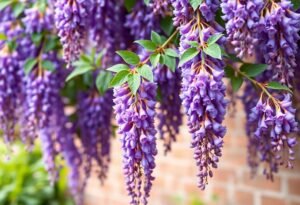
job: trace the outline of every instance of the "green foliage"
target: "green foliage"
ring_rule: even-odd
[[[161,29],[163,30],[165,34],[169,36],[170,35],[171,35],[174,30],[173,21],[171,16],[167,16],[163,18],[160,22]]]
[[[25,4],[21,2],[16,2],[12,4],[12,10],[15,17],[18,18],[23,12],[25,8]]]
[[[128,75],[128,85],[132,93],[133,94],[135,95],[136,94],[141,82],[141,77],[139,73],[132,73]]]
[[[105,51],[96,54],[94,48],[90,55],[86,54],[82,54],[80,58],[72,64],[75,68],[67,78],[66,81],[70,81],[72,79],[81,75],[87,74],[94,70],[99,69],[101,66],[101,60],[103,56]]]
[[[128,70],[122,70],[118,72],[117,72],[115,76],[113,78],[110,83],[110,87],[113,87],[120,86],[126,82],[127,82],[128,78],[128,76],[130,73],[130,71]]]
[[[50,71],[54,71],[55,70],[55,66],[54,66],[53,62],[46,60],[47,61],[42,61],[42,65],[43,69]]]
[[[161,54],[157,53],[154,53],[150,55],[150,61],[153,67],[157,67],[158,64],[160,60]]]
[[[190,3],[194,10],[195,10],[199,7],[203,0],[189,0]]]
[[[277,90],[284,90],[292,93],[292,91],[286,86],[281,84],[281,83],[273,81],[274,82],[270,82],[267,84],[267,88]]]
[[[163,39],[162,38],[159,34],[154,31],[152,31],[151,34],[151,41],[157,45],[157,46],[162,44],[163,43]]]
[[[128,12],[130,12],[132,10],[136,3],[136,0],[124,0],[124,5]]]
[[[205,53],[210,56],[214,58],[221,59],[222,59],[222,51],[219,45],[215,43],[211,43],[210,45],[209,43],[207,47],[203,49],[204,53]]]
[[[150,66],[146,64],[144,64],[144,65],[138,68],[137,70],[140,75],[146,79],[152,82],[153,82],[153,78],[154,79],[152,70]]]
[[[7,7],[8,6],[12,3],[13,3],[13,0],[1,0],[0,3],[0,11]]]
[[[201,52],[196,48],[193,47],[188,49],[182,54],[179,64],[179,66],[181,66],[185,63],[189,61],[199,54]]]
[[[37,63],[37,59],[35,58],[28,58],[25,63],[24,66],[24,71],[26,75],[28,75]]]
[[[293,5],[295,10],[299,9],[300,7],[300,1],[298,0],[292,0]]]
[[[110,82],[112,79],[112,74],[110,72],[102,71],[98,74],[96,81],[96,86],[100,94],[102,95],[108,90]]]
[[[251,77],[255,77],[259,75],[264,72],[267,68],[267,65],[265,64],[253,64],[245,63],[241,66],[240,70],[248,76]]]
[[[151,52],[155,51],[155,50],[157,47],[155,43],[149,40],[136,40],[138,41],[134,41],[137,43],[147,50],[149,51],[153,51]]]
[[[39,148],[35,148],[31,153],[28,153],[23,146],[16,144],[13,148],[14,152],[10,153],[11,157],[8,161],[6,158],[5,150],[7,149],[2,145],[0,148],[1,155],[0,164],[0,204],[3,205],[72,205],[74,204],[67,193],[67,169],[61,169],[59,180],[54,185],[50,185],[48,178],[48,175],[43,165],[41,152]]]
[[[140,59],[138,55],[133,52],[124,50],[120,51],[117,51],[117,54],[127,63],[131,65],[137,65],[140,61]]]
[[[208,39],[207,43],[208,45],[209,46],[216,43],[223,35],[222,33],[218,33],[213,35]]]
[[[243,83],[243,78],[240,74],[236,73],[232,67],[228,66],[225,68],[225,72],[226,78],[227,76],[230,80],[231,85],[234,92],[237,92],[242,85]]]

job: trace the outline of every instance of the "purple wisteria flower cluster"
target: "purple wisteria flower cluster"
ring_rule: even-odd
[[[58,36],[59,36],[63,47],[64,53],[64,57],[65,61],[69,64],[78,58],[84,46],[85,40],[87,35],[87,31],[88,17],[92,3],[88,0],[83,1],[81,0],[59,0],[55,2],[55,22],[58,32]]]
[[[122,136],[121,141],[122,142],[124,170],[125,179],[128,193],[131,197],[131,201],[130,204],[147,204],[147,201],[154,178],[152,174],[155,167],[154,157],[157,153],[156,142],[156,136],[155,138],[156,130],[154,124],[155,110],[156,84],[149,82],[143,80],[140,87],[139,91],[133,96],[128,85],[124,85],[115,89],[114,92],[115,100],[114,98],[116,118],[119,128],[119,132]]]
[[[222,61],[205,54],[203,51],[199,51],[194,58],[183,64],[182,69],[182,92],[181,96],[183,105],[188,118],[188,124],[189,130],[192,135],[192,141],[191,145],[194,150],[194,157],[198,166],[199,173],[198,174],[199,180],[198,185],[201,189],[205,189],[208,177],[213,175],[212,168],[217,168],[217,164],[221,155],[221,149],[223,145],[223,140],[226,130],[222,123],[226,112],[225,87],[222,81],[224,73]],[[211,26],[207,27],[206,21],[203,21],[198,14],[193,16],[189,19],[182,19],[181,22],[188,22],[187,24],[183,23],[179,26],[181,36],[179,49],[182,55],[188,49],[192,47],[189,42],[193,41],[203,45],[207,42],[210,37],[222,31],[222,28],[214,21]],[[213,16],[212,12],[215,8],[215,2],[205,2],[198,8],[207,12],[201,12],[206,20],[212,20]],[[178,7],[178,1],[174,1],[175,11],[179,9],[184,11],[191,10],[190,5],[181,3],[185,8]],[[183,16],[174,12],[176,20]]]
[[[255,52],[257,46],[259,42],[259,37],[257,34],[256,29],[258,25],[260,18],[260,12],[264,5],[262,0],[249,1],[247,0],[243,1],[229,0],[222,0],[221,7],[224,14],[223,19],[226,20],[227,41],[233,48],[234,53],[240,58],[245,58],[253,56]]]
[[[102,183],[107,177],[111,154],[112,136],[117,125],[122,148],[123,168],[127,191],[133,205],[148,204],[154,178],[155,158],[159,152],[156,139],[162,139],[164,153],[170,152],[173,144],[180,135],[180,128],[185,122],[191,136],[191,145],[198,172],[198,185],[203,191],[221,159],[226,127],[223,122],[230,103],[236,105],[226,99],[226,89],[232,91],[228,95],[235,95],[235,101],[242,100],[246,114],[246,131],[248,142],[248,163],[254,176],[262,164],[265,177],[271,180],[282,165],[292,169],[295,156],[295,147],[297,143],[298,121],[296,114],[299,109],[299,76],[300,60],[299,52],[300,13],[296,9],[295,0],[155,0],[148,1],[90,0],[63,0],[19,1],[8,0],[0,3],[0,132],[8,148],[15,141],[21,140],[30,150],[39,140],[43,154],[43,161],[52,182],[58,179],[61,165],[69,167],[69,189],[77,205],[84,204],[84,190],[94,170]]]
[[[96,90],[89,93],[85,93],[81,94],[79,101],[79,116],[78,123],[80,128],[82,145],[84,149],[85,157],[84,164],[85,162],[85,174],[87,179],[89,177],[92,170],[92,165],[94,159],[97,164],[100,170],[97,170],[100,180],[103,181],[106,177],[110,160],[110,147],[111,127],[111,123],[110,121],[112,113],[112,92],[107,92],[104,96],[100,96]]]
[[[256,124],[256,128],[253,134],[252,139],[257,146],[256,148],[259,153],[259,157],[261,162],[266,163],[265,169],[263,171],[267,178],[273,180],[273,173],[278,171],[278,165],[285,165],[290,168],[293,167],[292,162],[295,158],[293,149],[296,144],[296,137],[290,134],[298,131],[298,124],[295,118],[295,110],[292,106],[291,97],[290,93],[283,96],[278,96],[279,100],[271,98],[264,99],[260,98],[256,106],[251,109],[251,113],[249,117],[249,122]],[[287,154],[287,160],[285,157]]]

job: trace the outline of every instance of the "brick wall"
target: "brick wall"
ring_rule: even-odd
[[[206,191],[199,190],[196,185],[196,166],[193,159],[192,151],[189,147],[190,136],[188,132],[187,127],[183,126],[177,143],[174,144],[172,152],[165,156],[163,155],[162,143],[158,140],[159,149],[159,153],[157,157],[157,167],[154,174],[156,178],[153,187],[149,201],[149,205],[234,205],[300,205],[300,154],[297,155],[299,161],[296,161],[294,170],[281,169],[280,173],[276,175],[274,182],[270,182],[260,175],[254,179],[250,179],[250,173],[246,161],[246,136],[244,130],[245,115],[241,106],[239,104],[235,118],[227,117],[225,124],[228,130],[225,141],[222,157],[218,169],[214,171],[214,177],[210,179]],[[129,199],[126,194],[122,172],[120,143],[117,139],[113,141],[112,150],[112,161],[108,178],[104,186],[100,186],[97,178],[92,178],[89,182],[86,192],[86,205],[128,205]],[[205,203],[195,203],[197,198]]]

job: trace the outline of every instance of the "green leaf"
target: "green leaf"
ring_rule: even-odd
[[[151,34],[151,41],[155,43],[156,45],[160,45],[162,42],[161,36],[157,33],[154,31],[152,31]]]
[[[156,44],[149,40],[136,40],[138,41],[134,41],[137,43],[147,50],[150,51],[155,51],[156,47]]]
[[[39,45],[43,37],[43,34],[41,33],[35,33],[31,35],[31,37],[32,41],[36,44],[34,45]]]
[[[44,45],[44,50],[46,53],[50,51],[54,50],[59,47],[59,39],[56,37],[49,37],[51,38],[47,38]]]
[[[270,82],[267,84],[267,88],[277,90],[284,90],[292,93],[292,91],[286,86],[281,84],[281,83],[273,81],[274,82]]]
[[[113,77],[113,78],[110,83],[110,87],[120,86],[126,82],[128,80],[129,70],[124,70],[119,72]]]
[[[152,70],[150,66],[146,64],[145,64],[137,70],[140,75],[144,78],[150,81],[151,82],[153,82],[153,74]]]
[[[37,63],[37,59],[35,58],[30,58],[28,59],[27,59],[24,65],[24,71],[26,75],[28,75]]]
[[[190,48],[186,50],[182,55],[179,63],[179,67],[180,67],[184,64],[192,59],[199,54],[200,51],[195,48]]]
[[[19,17],[20,14],[23,13],[23,12],[25,8],[25,4],[20,2],[18,2],[14,4],[13,5],[12,7],[13,13],[16,18]]]
[[[0,3],[0,11],[7,7],[8,6],[14,1],[11,0],[1,0]]]
[[[14,40],[9,41],[7,42],[7,46],[8,46],[10,51],[14,51],[16,49],[17,45],[16,41]]]
[[[241,71],[242,72],[246,74],[247,76],[251,77],[255,77],[262,73],[267,69],[267,65],[265,64],[252,64],[246,63],[242,65],[240,69]]]
[[[199,46],[199,42],[195,41],[190,41],[187,43],[193,47],[197,47],[196,48]]]
[[[148,6],[150,2],[150,0],[144,0],[144,3]]]
[[[93,57],[89,55],[85,54],[83,54],[80,56],[80,60],[81,60],[85,62],[88,64],[92,65],[93,63]]]
[[[105,70],[118,73],[119,72],[125,70],[129,70],[129,67],[127,65],[123,64],[117,64]]]
[[[150,61],[153,67],[157,67],[158,63],[159,63],[161,54],[155,53],[154,53],[150,55]]]
[[[136,74],[130,74],[128,77],[128,85],[131,90],[132,94],[134,94],[135,95],[139,87],[141,82],[141,78],[139,73],[134,73]]]
[[[237,75],[232,67],[228,66],[226,67],[225,68],[225,76],[229,78],[230,80],[231,85],[234,92],[237,92],[242,85],[243,83],[243,77],[241,75]]]
[[[165,33],[166,35],[170,36],[173,30],[174,30],[173,21],[171,16],[167,16],[161,20],[160,25],[162,29]]]
[[[78,75],[82,75],[94,69],[92,68],[94,67],[86,65],[85,67],[76,67],[72,73],[67,77],[66,81],[69,81],[75,77],[80,76]]]
[[[131,65],[137,65],[140,61],[140,59],[138,55],[133,52],[129,51],[122,50],[124,51],[117,51],[117,54],[120,55],[125,62]]]
[[[132,10],[136,3],[136,0],[125,0],[124,3],[124,5],[128,12],[130,12]]]
[[[47,61],[42,61],[42,68],[49,71],[54,71],[55,69],[55,68],[54,64],[50,61],[46,60]]]
[[[176,51],[177,50],[170,48],[166,48],[168,49],[164,49],[166,50],[164,51],[166,55],[173,57],[175,57],[175,58],[179,56]]]
[[[237,92],[239,90],[243,83],[243,79],[242,76],[238,75],[239,76],[233,76],[231,79],[231,85],[234,92]]]
[[[0,33],[0,40],[7,40],[7,36],[3,33]]]
[[[172,57],[165,55],[163,56],[164,60],[164,64],[173,72],[175,72],[176,68],[176,59]]]
[[[103,71],[99,73],[96,80],[96,86],[100,94],[102,95],[106,92],[109,87],[110,81],[111,83],[112,77],[113,77],[111,73],[109,72],[107,72]]]
[[[209,46],[216,43],[223,35],[222,33],[218,33],[213,35],[208,39],[207,43],[208,45]]]
[[[199,7],[202,2],[202,0],[189,0],[190,3],[194,10],[194,11]]]
[[[292,0],[294,10],[295,9],[296,10],[300,8],[300,1],[298,0]]]
[[[220,46],[217,44],[212,44],[210,45],[203,50],[206,54],[214,58],[221,59],[222,59],[222,52]]]

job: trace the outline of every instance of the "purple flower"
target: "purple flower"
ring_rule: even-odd
[[[158,127],[160,138],[164,141],[165,153],[171,150],[171,142],[176,141],[176,137],[179,132],[179,127],[182,125],[181,100],[179,96],[181,85],[181,79],[179,71],[173,72],[165,66],[158,66],[154,71],[155,81],[158,85],[161,95],[159,102],[157,118],[159,119]]]
[[[188,123],[189,131],[192,135],[192,141],[191,146],[194,150],[194,155],[199,171],[198,175],[199,179],[198,186],[204,190],[207,183],[208,177],[213,175],[212,168],[217,168],[217,164],[221,155],[221,149],[223,145],[223,140],[226,130],[222,124],[226,112],[225,87],[222,79],[224,76],[224,65],[222,61],[211,57],[207,55],[201,50],[199,54],[182,66],[182,75],[183,79],[182,83],[181,96],[183,106],[188,117]],[[185,51],[191,47],[190,41],[195,41],[199,43],[199,46],[206,46],[205,42],[212,36],[224,30],[213,20],[209,27],[205,21],[193,15],[190,19],[186,19],[185,11],[190,10],[188,5],[182,2],[174,1],[173,5],[175,8],[174,13],[175,19],[180,25],[179,27],[181,35],[179,52],[180,50],[181,56]],[[200,7],[204,4],[207,6],[207,2],[203,2]],[[184,9],[177,5],[188,7]],[[206,18],[210,18],[206,12]],[[177,9],[182,12],[178,13]],[[221,38],[218,42],[222,42]],[[201,35],[198,34],[201,30]]]
[[[115,106],[116,120],[119,127],[119,132],[122,136],[121,140],[123,152],[124,174],[128,192],[131,197],[131,202],[129,203],[136,205],[141,203],[146,204],[154,178],[152,175],[155,164],[154,157],[157,153],[156,144],[156,138],[155,136],[156,132],[154,124],[155,110],[156,84],[142,80],[140,87],[136,95],[132,95],[127,83],[120,87],[114,89],[114,94],[115,98],[114,100]]]
[[[191,18],[193,13],[192,10],[192,9],[189,5],[189,1],[187,0],[170,0],[174,9],[173,11],[174,19],[173,17],[174,25],[177,26],[182,25],[187,23]]]
[[[21,103],[21,83],[22,71],[18,63],[19,58],[18,53],[14,51],[10,52],[7,45],[0,50],[0,129],[2,130],[4,139],[7,144],[14,140],[15,136],[15,128],[20,112],[19,108]]]
[[[299,130],[298,129],[298,124],[295,118],[295,110],[296,109],[292,108],[291,95],[287,94],[283,96],[279,95],[277,98],[269,97],[265,99],[260,98],[258,102],[254,108],[253,107],[249,116],[249,121],[257,126],[253,133],[251,133],[250,138],[257,146],[256,150],[258,151],[259,160],[267,165],[263,171],[267,178],[273,180],[273,173],[277,173],[279,165],[285,165],[290,168],[293,167],[292,162],[294,159],[294,148],[296,144],[296,140],[295,136],[289,135]],[[288,158],[284,159],[287,154]]]
[[[84,162],[85,164],[85,173],[87,179],[90,175],[93,159],[98,164],[97,170],[99,178],[102,182],[106,177],[110,160],[110,148],[111,128],[112,102],[112,93],[110,90],[101,97],[95,89],[87,93],[83,93],[80,97],[79,105],[78,109],[79,117],[78,122],[80,129],[82,145],[83,145],[85,158]]]
[[[265,15],[261,16],[259,24],[257,29],[259,33],[262,38],[262,44],[261,48],[265,58],[266,62],[274,72],[274,78],[285,84],[290,85],[294,72],[296,66],[295,57],[297,53],[297,42],[299,39],[298,33],[300,29],[300,14],[293,11],[292,4],[290,0],[282,0],[279,2],[274,2],[265,6],[265,7],[262,11]]]
[[[132,41],[127,30],[124,25],[125,21],[125,10],[118,0],[97,0],[93,2],[93,7],[92,11],[93,15],[90,16],[90,22],[91,40],[95,43],[98,50],[101,51],[105,49],[105,54],[102,59],[102,65],[105,67],[110,65],[114,62],[118,62],[120,59],[115,53],[116,50],[126,49],[129,43],[132,43]]]
[[[260,17],[260,12],[264,4],[263,0],[257,0],[253,1],[249,0],[242,1],[228,0],[222,0],[221,7],[224,14],[222,18],[226,21],[227,40],[231,47],[233,47],[233,52],[240,58],[248,57],[254,55],[256,47],[259,41],[258,36],[255,30],[259,21]]]
[[[84,41],[86,37],[89,9],[91,8],[91,2],[88,0],[57,0],[55,4],[55,23],[58,30],[58,35],[60,38],[63,47],[64,53],[64,60],[70,65],[72,61],[76,60],[80,54],[80,53],[83,48]]]
[[[146,6],[142,1],[138,2],[137,3],[133,9],[133,11],[126,17],[126,21],[125,26],[129,28],[130,30],[131,35],[136,39],[146,39],[150,37],[151,31],[156,31],[160,28],[159,23],[159,16],[155,14],[151,8]]]

